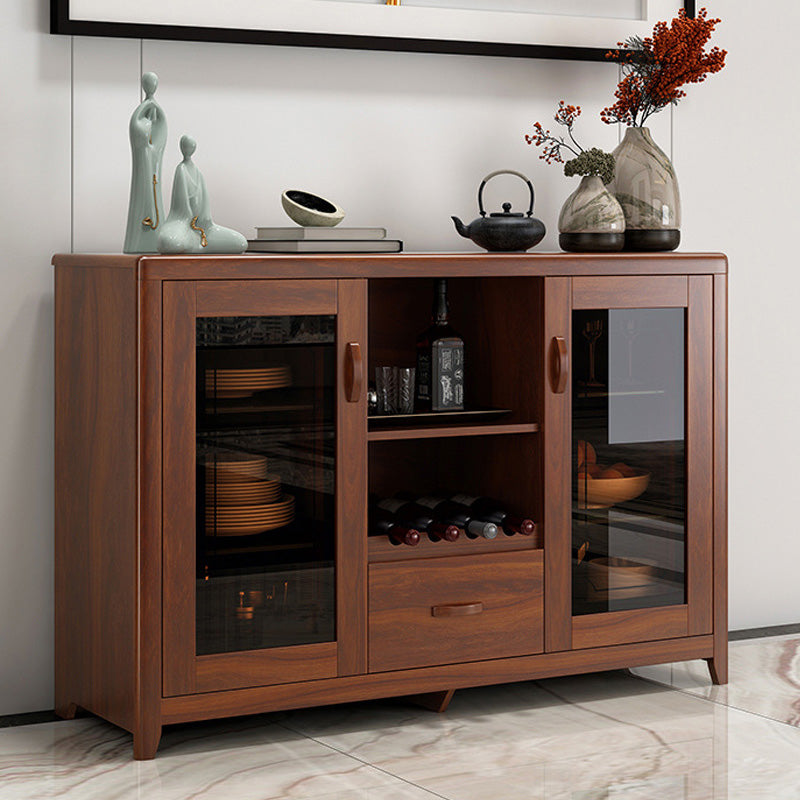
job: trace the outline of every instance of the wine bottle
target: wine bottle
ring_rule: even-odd
[[[432,323],[417,339],[416,400],[418,409],[436,411],[455,411],[464,409],[464,341],[449,323],[449,307],[447,299],[447,283],[445,279],[436,279],[432,318]]]
[[[419,505],[430,510],[431,514],[441,522],[453,525],[464,530],[468,538],[482,538],[493,539],[498,535],[498,528],[492,521],[477,519],[468,508],[441,497],[423,497],[418,500]]]
[[[393,515],[377,507],[372,507],[370,511],[370,535],[384,535],[397,544],[416,546],[420,540],[419,531],[401,524]]]
[[[459,538],[460,532],[457,526],[438,520],[430,514],[428,509],[404,498],[385,498],[377,503],[377,508],[392,515],[403,525],[417,530],[421,533],[427,533],[433,541],[438,541],[443,539],[447,541],[454,541]]]
[[[525,535],[533,535],[536,531],[536,525],[533,520],[510,514],[505,510],[501,502],[485,497],[476,497],[463,494],[458,494],[451,497],[454,502],[459,503],[471,509],[476,517],[492,522],[503,529],[508,536],[517,533]]]

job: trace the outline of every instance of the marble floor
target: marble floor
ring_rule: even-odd
[[[712,688],[702,662],[459,691],[446,714],[438,715],[395,701],[380,701],[167,728],[157,759],[147,762],[132,762],[130,735],[92,718],[0,729],[0,799],[5,800],[57,798],[88,800],[502,800],[736,800],[800,798],[800,635],[731,643],[731,685]]]

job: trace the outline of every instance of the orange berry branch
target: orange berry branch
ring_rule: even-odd
[[[630,126],[643,126],[648,117],[670,104],[674,104],[686,94],[682,87],[688,84],[703,82],[709,74],[719,72],[725,65],[726,51],[715,46],[709,50],[705,49],[716,26],[721,20],[708,18],[706,9],[702,8],[694,18],[688,16],[683,8],[671,23],[657,22],[651,37],[632,37],[619,44],[620,50],[609,52],[606,57],[621,63],[623,78],[614,94],[617,102],[601,111],[601,119],[608,124],[620,122]]]

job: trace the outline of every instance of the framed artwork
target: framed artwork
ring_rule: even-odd
[[[649,35],[656,21],[672,19],[681,7],[694,16],[696,0],[390,0],[187,0],[51,0],[51,33],[71,35],[226,42],[544,58],[602,61],[615,44],[633,35]]]

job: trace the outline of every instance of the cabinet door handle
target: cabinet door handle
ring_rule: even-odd
[[[361,396],[363,384],[363,362],[360,345],[359,343],[349,342],[346,347],[344,370],[345,394],[347,402],[354,403],[358,402]]]
[[[431,615],[435,617],[446,617],[467,616],[480,614],[483,610],[483,605],[481,601],[475,603],[434,606],[431,609]]]
[[[551,381],[554,394],[561,394],[565,392],[569,371],[569,358],[567,345],[564,337],[556,337],[552,338],[551,353]]]

